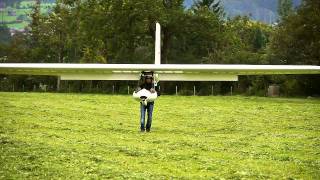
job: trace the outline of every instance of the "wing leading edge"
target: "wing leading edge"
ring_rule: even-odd
[[[44,75],[61,77],[62,80],[138,80],[140,76],[141,71],[154,71],[159,77],[160,81],[237,81],[239,75],[261,75],[284,74],[320,74],[320,66],[305,66],[283,65],[211,65],[191,64],[187,65],[177,64],[161,64],[161,27],[159,23],[156,23],[155,42],[155,64],[29,64],[25,63],[17,64],[10,64],[0,63],[0,74],[12,74],[35,75]]]
[[[35,75],[60,76],[62,80],[138,80],[141,71],[153,71],[158,74],[161,81],[237,81],[239,75],[262,75],[285,74],[320,74],[320,66],[290,65],[221,65],[185,64],[163,64],[159,65],[153,64],[34,64],[20,63],[16,64],[12,63],[0,63],[0,74],[12,74]]]

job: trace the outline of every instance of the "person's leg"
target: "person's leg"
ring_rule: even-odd
[[[150,102],[152,103],[148,103],[147,110],[148,114],[148,118],[146,128],[147,132],[149,132],[151,128],[152,122],[152,117],[154,105],[154,102]]]
[[[141,124],[140,128],[142,132],[143,131],[145,130],[145,116],[146,106],[144,106],[141,102],[140,105],[140,126]]]

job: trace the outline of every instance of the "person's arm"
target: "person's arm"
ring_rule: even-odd
[[[161,94],[160,87],[159,89],[159,85],[158,83],[156,87],[155,85],[155,90],[157,93],[159,97]]]
[[[153,86],[150,91],[152,93],[158,92],[157,93],[159,97],[161,95],[159,86],[157,84],[156,87],[154,83]]]
[[[144,84],[142,80],[140,79],[138,82],[138,86],[136,87],[135,92],[137,92],[144,88],[145,85]]]

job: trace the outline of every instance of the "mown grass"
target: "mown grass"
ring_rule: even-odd
[[[228,178],[271,179],[287,178],[302,179],[319,179],[320,172],[320,99],[296,99],[245,97],[196,97],[162,96],[156,101],[152,133],[139,133],[139,104],[127,96],[120,96],[81,94],[16,93],[0,93],[0,179],[25,179],[69,178],[76,179],[82,178],[159,179],[179,178],[186,179]]]

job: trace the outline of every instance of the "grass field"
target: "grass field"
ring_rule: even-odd
[[[27,17],[27,19],[31,20],[29,16],[32,12],[32,7],[34,6],[35,2],[36,1],[22,1],[20,4],[21,9],[19,9],[12,7],[7,7],[1,10],[0,13],[0,23],[2,23],[2,21],[10,28],[19,29],[23,29],[29,25],[29,21],[23,20],[25,21],[17,22],[16,23],[17,18],[21,15],[23,15]],[[50,8],[52,8],[56,5],[52,3],[42,3],[41,6],[41,13],[43,14],[47,14]],[[9,10],[12,10],[16,12],[16,16],[9,16],[8,13]]]
[[[128,96],[122,96],[75,94],[17,93],[0,93],[0,179],[35,179],[67,178],[78,179],[98,178],[141,179],[166,179],[173,178],[192,179],[225,178],[240,179],[244,178],[255,179],[319,179],[320,175],[320,99],[285,99],[281,98],[235,97],[196,97],[162,96],[156,101],[152,133],[139,133],[139,105]]]

